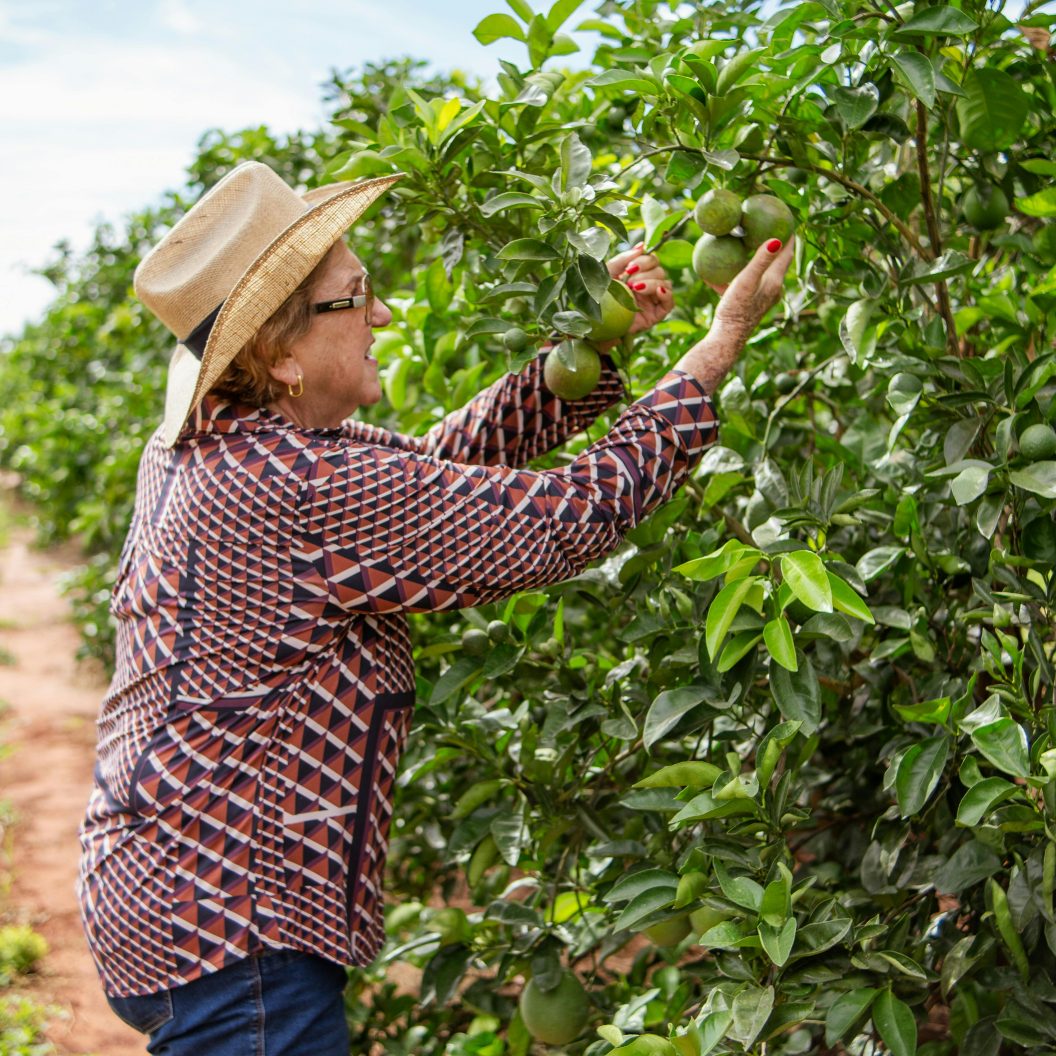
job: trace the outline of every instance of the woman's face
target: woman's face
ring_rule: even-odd
[[[365,306],[315,314],[309,332],[291,345],[289,358],[272,369],[272,374],[284,387],[275,407],[298,424],[313,428],[337,426],[360,406],[376,404],[382,397],[378,362],[369,355],[374,340],[373,327],[384,327],[392,321],[392,313],[380,299],[375,298],[368,321]],[[344,243],[339,243],[331,252],[311,295],[312,304],[364,293],[364,267]],[[292,385],[296,392],[298,369],[303,377],[303,396],[290,397],[285,387]]]

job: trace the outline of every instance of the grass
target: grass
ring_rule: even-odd
[[[23,996],[0,996],[0,1056],[52,1056],[57,1050],[43,1035],[49,1020],[63,1014],[59,1009],[43,1006]]]

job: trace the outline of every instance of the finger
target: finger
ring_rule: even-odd
[[[781,250],[785,248],[779,240],[771,239],[758,247],[743,269],[739,272],[730,284],[734,291],[748,293],[758,288],[763,275],[775,261]]]
[[[628,250],[616,255],[607,261],[607,267],[612,277],[617,277],[622,274],[628,264],[634,261],[636,257],[641,256],[645,247],[640,243]]]
[[[672,297],[670,284],[667,280],[643,279],[636,275],[625,281],[628,287],[640,303],[649,298],[665,299]],[[665,291],[664,295],[659,293],[661,286]]]
[[[622,274],[630,276],[637,275],[642,278],[649,272],[660,271],[661,275],[654,275],[650,277],[658,279],[662,277],[663,270],[656,257],[648,253],[643,252],[625,265]]]

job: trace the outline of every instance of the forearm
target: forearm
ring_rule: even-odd
[[[674,365],[676,369],[685,371],[698,380],[709,396],[713,395],[730,369],[738,358],[742,349],[737,342],[719,340],[709,334],[695,345]]]

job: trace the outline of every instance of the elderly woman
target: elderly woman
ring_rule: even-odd
[[[382,883],[395,775],[416,699],[407,613],[477,606],[571,577],[618,546],[625,533],[682,486],[718,432],[711,395],[765,311],[777,302],[792,246],[764,245],[720,299],[713,329],[652,390],[623,410],[610,432],[562,469],[537,472],[521,467],[578,432],[627,393],[607,356],[600,384],[589,397],[568,405],[545,389],[541,355],[523,374],[506,376],[421,436],[402,436],[349,418],[382,398],[372,332],[393,317],[342,236],[397,177],[327,187],[302,199],[263,164],[242,164],[206,194],[142,261],[134,278],[137,294],[180,340],[170,364],[164,420],[142,456],[134,512],[111,601],[118,628],[117,667],[99,717],[96,778],[82,828],[78,888],[86,934],[112,1009],[149,1038],[148,1051],[176,1056],[347,1056],[349,1042],[342,1001],[346,965],[368,965],[383,944]],[[668,282],[654,257],[635,248],[609,263],[638,298],[638,329],[664,316],[673,305]]]

